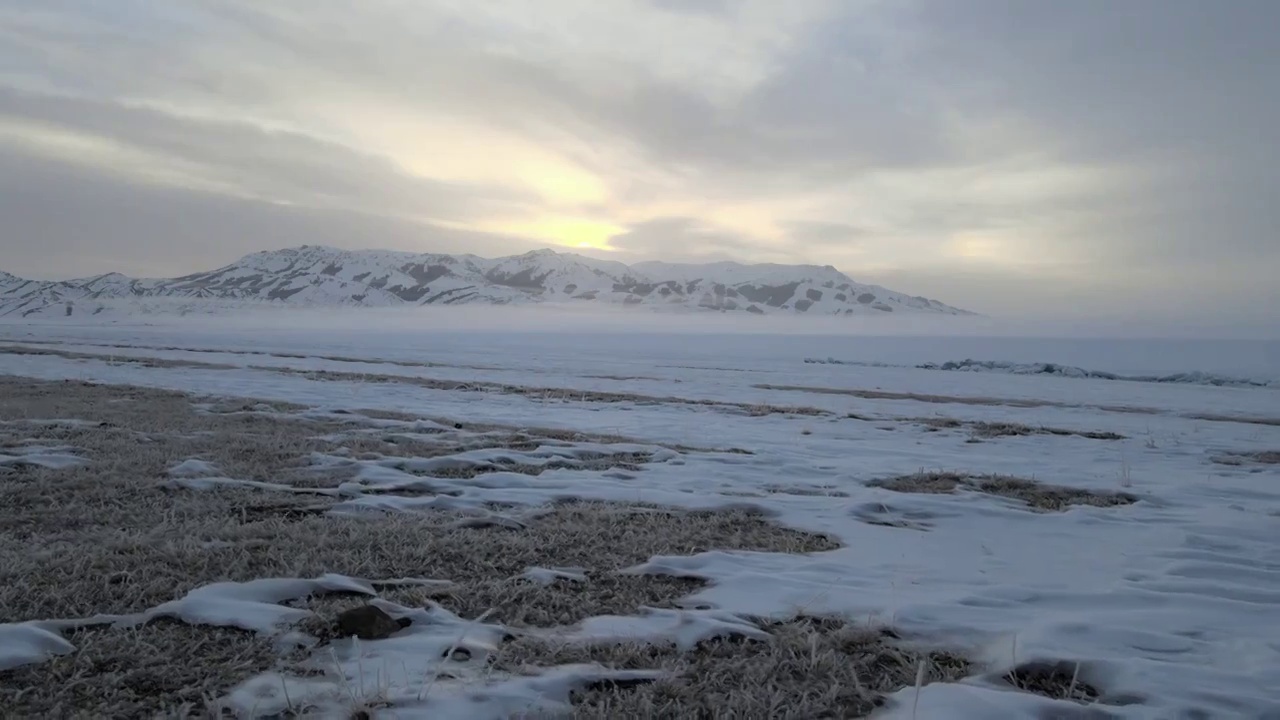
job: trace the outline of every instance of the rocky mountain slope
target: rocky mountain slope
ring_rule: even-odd
[[[374,306],[543,303],[604,303],[681,310],[768,314],[850,315],[900,312],[961,315],[972,314],[933,300],[857,283],[830,266],[746,265],[726,262],[694,265],[651,262],[628,265],[546,250],[490,260],[470,255],[426,254],[370,250],[348,251],[325,247],[306,246],[251,254],[221,269],[170,279],[134,279],[116,273],[72,281],[30,281],[0,272],[0,316],[82,315],[114,311],[145,312],[217,312],[229,305],[276,304],[311,306]]]

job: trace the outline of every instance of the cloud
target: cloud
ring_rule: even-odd
[[[1277,262],[1277,244],[1266,229],[1280,219],[1274,204],[1263,199],[1277,179],[1280,148],[1266,139],[1280,119],[1280,77],[1269,70],[1280,58],[1271,29],[1280,18],[1280,7],[1262,0],[1216,5],[1187,0],[1141,1],[1118,5],[1100,0],[1065,3],[1012,3],[981,0],[963,5],[920,4],[903,19],[923,41],[920,60],[936,87],[945,87],[952,105],[1007,118],[1035,131],[1041,145],[1084,164],[1141,166],[1145,179],[1099,201],[1064,224],[1060,242],[1076,243],[1097,261],[1199,262],[1209,255]]]
[[[854,247],[871,232],[866,228],[846,223],[804,220],[785,222],[784,227],[791,239],[804,246],[839,246],[848,249]]]
[[[102,101],[0,90],[0,144],[55,161],[92,166],[136,181],[142,179],[270,201],[322,208],[357,210],[411,219],[459,221],[519,210],[533,201],[535,196],[512,189],[432,180],[406,174],[385,158],[365,154],[349,147],[294,132],[265,130],[250,124],[187,118],[156,110]]]
[[[732,0],[648,0],[653,6],[673,13],[692,14],[722,15],[730,13],[733,6]]]
[[[639,258],[661,258],[673,261],[719,261],[753,254],[765,249],[736,233],[711,226],[696,217],[662,217],[636,224],[625,232],[612,236],[609,240],[610,246],[619,252]]]
[[[116,271],[136,276],[169,277],[216,268],[250,252],[307,244],[352,248],[373,247],[411,251],[471,252],[487,256],[526,251],[539,245],[521,239],[339,209],[291,206],[173,186],[129,182],[112,173],[73,164],[52,164],[33,156],[0,149],[0,216],[5,219],[4,241],[0,241],[6,271],[28,278],[63,279]]]

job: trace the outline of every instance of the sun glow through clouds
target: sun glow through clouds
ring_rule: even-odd
[[[608,222],[576,217],[552,217],[527,222],[503,223],[487,229],[499,232],[515,234],[531,237],[563,247],[616,251],[609,241],[613,237],[627,232],[627,228]]]

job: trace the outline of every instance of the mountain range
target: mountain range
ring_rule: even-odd
[[[630,265],[544,249],[492,260],[466,254],[422,254],[375,250],[343,250],[316,245],[254,253],[220,269],[169,279],[137,279],[114,273],[70,281],[33,281],[0,272],[0,316],[73,316],[111,312],[218,312],[231,307],[262,305],[390,307],[412,305],[567,303],[601,303],[692,311],[766,314],[851,315],[906,313],[968,315],[972,313],[929,299],[858,283],[831,266],[718,263],[694,264],[643,262]]]

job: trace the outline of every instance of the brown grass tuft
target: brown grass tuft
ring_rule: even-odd
[[[1280,427],[1280,417],[1269,417],[1247,416],[1230,415],[1213,413],[1197,413],[1185,415],[1183,417],[1211,422],[1225,422],[1262,425],[1269,426]]]
[[[920,664],[924,664],[924,683],[955,681],[969,673],[970,664],[963,656],[950,652],[917,650],[895,639],[894,633],[871,630],[836,619],[803,617],[787,622],[761,624],[774,638],[768,642],[733,639],[710,640],[683,654],[674,647],[638,644],[564,645],[526,637],[504,644],[494,662],[498,668],[518,672],[522,666],[552,663],[593,662],[620,669],[662,668],[673,676],[654,683],[625,688],[602,687],[575,696],[575,718],[702,717],[773,718],[864,717],[882,705],[885,695],[916,684]]]
[[[1023,691],[1033,693],[1054,699],[1066,700],[1088,704],[1097,701],[1101,694],[1098,689],[1080,679],[1079,675],[1080,669],[1077,663],[1062,661],[1060,662],[1031,662],[1020,665],[1003,677],[1004,681]]]
[[[1063,511],[1074,505],[1108,507],[1131,504],[1137,501],[1137,497],[1129,493],[1092,490],[1047,484],[1015,477],[994,475],[986,476],[974,476],[945,472],[921,473],[874,481],[868,485],[904,493],[949,494],[963,489],[1022,501],[1033,509],[1043,511]]]
[[[977,422],[972,425],[972,436],[981,439],[1015,436],[1046,435],[1065,436],[1075,436],[1100,440],[1123,440],[1125,436],[1109,431],[1079,431],[1043,426],[1030,426],[1018,423],[1004,422],[997,423],[983,422]]]
[[[925,426],[928,431],[933,432],[945,429],[954,429],[962,427],[964,423],[961,421],[953,418],[939,417],[927,417],[923,418],[914,418],[909,421]]]
[[[873,481],[868,485],[904,493],[937,494],[948,494],[954,492],[965,483],[967,477],[956,473],[944,472],[920,472],[914,474],[901,476],[884,480]]]
[[[1280,451],[1260,451],[1258,452],[1225,452],[1211,457],[1211,461],[1219,464],[1237,466],[1249,464],[1280,464]]]

